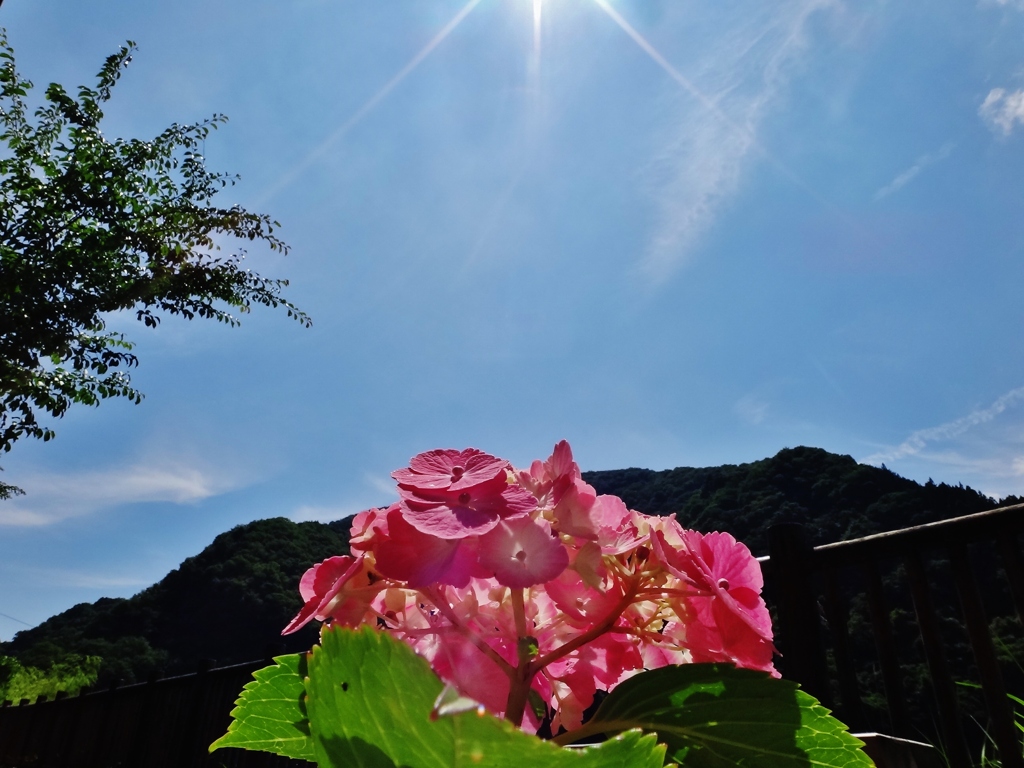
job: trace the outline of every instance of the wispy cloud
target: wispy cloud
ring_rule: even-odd
[[[333,522],[356,514],[364,509],[360,506],[342,505],[300,505],[288,517],[294,522]]]
[[[1024,125],[1024,89],[1009,93],[1004,88],[995,88],[989,92],[979,109],[979,114],[994,132],[1007,136],[1011,134],[1017,124]]]
[[[997,499],[1011,494],[1024,495],[1024,410],[1020,407],[1024,400],[1024,386],[1005,393],[987,407],[976,409],[961,417],[937,426],[912,432],[901,444],[884,448],[861,460],[865,463],[877,465],[884,463],[901,474],[922,481],[929,478],[954,484],[961,482]]]
[[[397,495],[396,483],[391,477],[378,475],[370,472],[365,472],[363,478],[366,485],[380,495],[384,501],[389,502]]]
[[[733,411],[740,419],[748,424],[756,426],[762,423],[768,414],[769,404],[754,394],[747,394],[742,397],[734,404]]]
[[[18,482],[27,492],[27,496],[0,503],[0,526],[36,527],[49,525],[71,518],[90,514],[102,509],[129,503],[166,502],[181,504],[194,503],[239,487],[239,478],[224,471],[181,463],[140,463],[131,466],[102,470],[62,474],[56,473],[19,474]]]
[[[991,422],[1014,405],[1024,399],[1024,386],[1005,393],[987,408],[975,410],[965,416],[938,426],[915,431],[899,445],[877,452],[864,459],[864,463],[877,464],[894,461],[922,454],[929,445],[952,440],[961,436],[975,428]],[[940,454],[933,453],[930,457],[938,459],[945,455],[947,461],[957,454]],[[965,461],[962,457],[956,457],[956,461],[961,463]]]
[[[988,0],[987,4],[993,4],[1001,6],[1013,8],[1024,11],[1024,0]]]
[[[890,182],[878,190],[874,196],[874,200],[878,201],[898,191],[909,183],[927,168],[949,157],[954,147],[953,143],[946,143],[936,153],[926,154],[918,158],[912,166],[898,175]]]
[[[117,589],[146,587],[155,583],[163,574],[117,573],[47,568],[17,568],[32,577],[34,581],[66,588],[99,589],[113,588]]]
[[[732,26],[702,57],[684,68],[714,78],[714,85],[700,91],[694,83],[698,78],[672,77],[691,97],[680,103],[682,117],[672,127],[663,149],[650,167],[657,206],[657,222],[642,265],[643,272],[655,283],[667,279],[681,266],[739,188],[743,174],[751,160],[762,156],[793,181],[814,194],[761,144],[759,134],[762,124],[784,93],[788,83],[807,46],[807,24],[816,11],[836,5],[828,0],[804,0],[766,7],[763,11],[732,20]]]
[[[363,485],[369,489],[369,493],[364,492],[359,494],[357,500],[349,500],[326,504],[304,504],[297,507],[288,517],[295,522],[330,522],[354,515],[369,508],[391,503],[398,497],[395,482],[390,478],[369,472],[363,472]]]

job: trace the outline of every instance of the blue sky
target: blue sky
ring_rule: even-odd
[[[122,316],[110,321],[137,343],[142,406],[112,401],[68,414],[48,444],[23,442],[1,460],[5,480],[25,487],[28,496],[0,504],[0,639],[83,600],[136,593],[233,525],[268,516],[330,520],[391,500],[388,473],[425,448],[477,446],[523,465],[566,437],[584,468],[701,466],[757,460],[788,446],[815,445],[922,480],[963,482],[995,496],[1024,492],[1024,301],[1024,4],[1018,0],[972,2],[601,0],[330,0],[177,2],[7,0],[0,11],[23,72],[37,83],[85,84],[126,38],[141,47],[108,109],[107,135],[142,136],[222,111],[231,121],[206,141],[208,165],[243,177],[223,198],[277,217],[292,254],[249,253],[253,269],[293,281],[287,295],[315,319],[309,331],[270,310],[256,310],[236,328],[169,319],[153,332]]]

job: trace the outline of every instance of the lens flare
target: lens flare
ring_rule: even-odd
[[[337,142],[368,115],[411,73],[432,53],[482,0],[470,0],[401,70],[400,70],[349,118],[312,150],[297,164],[280,176],[276,182],[269,187],[257,201],[256,206],[263,205],[293,183]]]

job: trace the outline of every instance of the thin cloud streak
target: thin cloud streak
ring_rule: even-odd
[[[239,481],[225,473],[183,465],[165,465],[139,464],[134,466],[109,470],[65,474],[41,473],[19,477],[19,482],[28,491],[27,495],[0,505],[0,527],[37,527],[51,525],[67,519],[88,515],[102,509],[130,503],[167,502],[178,504],[189,504],[222,494],[239,486]]]
[[[683,75],[650,43],[615,10],[610,6],[606,0],[593,0],[597,5],[651,58],[673,79],[720,119],[734,130],[747,136],[750,140],[754,139],[753,135],[732,121],[718,106],[715,100],[708,96]]]
[[[655,194],[660,211],[659,221],[639,270],[655,285],[669,278],[681,265],[704,232],[715,222],[724,203],[737,192],[744,166],[752,149],[823,207],[829,204],[793,171],[770,153],[757,137],[757,130],[769,107],[780,95],[788,79],[786,67],[805,46],[804,32],[808,18],[818,9],[835,5],[831,0],[810,0],[799,3],[788,14],[774,13],[766,19],[743,20],[741,29],[714,50],[703,68],[725,79],[715,98],[706,94],[680,72],[604,0],[594,2],[680,86],[700,102],[715,119],[688,113],[652,166],[663,177]],[[769,51],[762,66],[753,68],[748,59]],[[743,87],[754,70],[759,77],[755,85]],[[727,112],[721,105],[725,100],[734,104]],[[730,117],[730,113],[741,115],[741,121]]]
[[[710,97],[697,87],[677,69],[647,40],[604,0],[593,0],[597,5],[618,24],[628,36],[674,80],[699,101],[703,106],[731,129],[741,135],[750,146],[757,149],[766,159],[789,179],[820,202],[820,196],[794,172],[772,154],[757,138],[755,134],[733,120],[718,106],[717,100]]]
[[[1005,393],[987,408],[973,411],[965,416],[938,426],[913,432],[907,439],[898,446],[868,456],[862,462],[870,464],[879,464],[915,456],[922,455],[929,444],[953,439],[980,425],[990,422],[1019,401],[1024,400],[1024,386]]]
[[[255,203],[255,207],[261,207],[293,183],[318,160],[324,156],[330,148],[368,115],[410,74],[432,53],[482,0],[470,0],[395,76],[394,76],[366,102],[346,121],[312,150],[300,162],[283,174],[275,183],[271,185]]]
[[[157,582],[161,576],[155,576],[148,574],[130,574],[114,575],[84,571],[49,568],[24,568],[19,570],[38,582],[69,588],[94,589],[147,587]]]
[[[953,143],[946,143],[937,153],[923,155],[909,168],[895,177],[891,182],[878,190],[874,196],[876,202],[900,190],[920,174],[925,169],[949,157],[954,147]]]

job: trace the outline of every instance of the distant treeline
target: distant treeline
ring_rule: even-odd
[[[312,522],[296,523],[281,517],[242,525],[220,535],[198,555],[187,559],[158,583],[130,598],[103,598],[93,603],[82,603],[14,636],[13,640],[0,644],[0,656],[13,656],[25,667],[62,674],[78,659],[100,657],[97,684],[143,682],[152,676],[193,672],[199,659],[210,659],[223,666],[265,657],[269,645],[282,644],[282,653],[308,649],[316,640],[316,628],[283,639],[279,633],[301,606],[297,588],[299,578],[311,564],[347,550],[349,520],[326,524]]]
[[[676,514],[683,526],[703,531],[726,530],[747,544],[756,555],[767,554],[767,529],[781,522],[800,522],[808,528],[815,546],[982,511],[998,506],[996,500],[967,487],[927,482],[924,486],[888,470],[858,463],[850,456],[833,454],[818,448],[800,447],[781,451],[773,457],[745,464],[702,468],[678,468],[659,472],[640,468],[583,473],[584,478],[601,493],[621,496],[629,507],[650,514]],[[998,505],[1020,503],[1016,497],[1008,497]]]
[[[0,656],[15,657],[24,668],[66,670],[76,660],[100,657],[97,684],[144,681],[151,676],[191,671],[199,659],[214,659],[220,666],[264,657],[269,645],[282,642],[280,631],[302,605],[297,590],[298,579],[311,564],[346,551],[350,519],[324,524],[275,518],[242,525],[218,536],[202,553],[186,560],[157,584],[128,599],[104,599],[77,605],[0,645]],[[767,552],[766,529],[777,522],[798,521],[808,526],[817,545],[993,508],[997,502],[969,488],[930,483],[923,486],[884,469],[858,464],[851,458],[812,448],[785,449],[772,458],[747,464],[660,471],[633,469],[585,473],[584,477],[602,493],[618,494],[631,507],[647,513],[676,513],[685,527],[729,531],[749,545],[756,555]],[[282,651],[296,651],[313,645],[317,629],[308,626],[305,631],[287,638]]]

